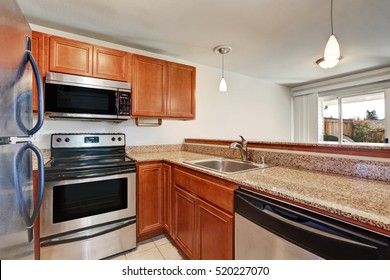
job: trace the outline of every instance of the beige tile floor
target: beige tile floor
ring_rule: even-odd
[[[130,252],[115,257],[111,260],[180,260],[187,259],[184,253],[174,245],[171,242],[165,235],[160,235],[160,236],[137,243],[136,249]]]

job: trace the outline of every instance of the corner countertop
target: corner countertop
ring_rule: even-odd
[[[352,177],[279,166],[229,175],[211,171],[185,163],[184,161],[212,158],[216,158],[216,156],[195,153],[183,151],[172,151],[168,152],[136,153],[131,152],[127,154],[138,162],[161,161],[161,160],[183,166],[207,174],[211,175],[251,188],[312,207],[380,229],[381,232],[390,235],[390,184],[387,182],[363,179]]]

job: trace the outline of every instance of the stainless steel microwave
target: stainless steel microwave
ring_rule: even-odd
[[[130,83],[108,80],[72,75],[48,72],[45,79],[45,115],[50,118],[67,119],[74,118],[88,120],[100,120],[123,121],[131,118],[131,87]]]

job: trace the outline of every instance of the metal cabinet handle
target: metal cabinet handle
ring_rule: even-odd
[[[30,136],[34,135],[43,125],[44,117],[43,88],[42,79],[37,65],[33,56],[31,52],[31,38],[27,36],[26,39],[26,46],[25,55],[26,59],[32,66],[33,71],[37,87],[38,93],[38,111],[37,122],[34,127],[26,132]]]
[[[158,118],[156,123],[151,123],[141,122],[141,119],[139,118],[135,118],[135,120],[136,126],[141,127],[158,127],[162,125],[162,119],[160,118]]]
[[[13,169],[16,193],[18,201],[21,214],[23,216],[28,232],[28,240],[30,243],[33,239],[33,227],[39,213],[43,198],[44,188],[44,163],[43,156],[40,150],[36,146],[31,143],[26,143],[17,153],[15,157]],[[38,162],[38,171],[37,200],[34,209],[30,217],[30,215],[26,205],[26,202],[23,196],[23,192],[19,176],[20,164],[22,162],[22,158],[24,154],[28,149],[32,150],[36,154]]]

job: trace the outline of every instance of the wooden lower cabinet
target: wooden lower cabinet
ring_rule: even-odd
[[[174,229],[174,239],[179,246],[190,259],[212,260],[233,259],[233,216],[220,210],[208,203],[185,191],[178,187],[174,187]]]
[[[141,241],[158,235],[164,232],[168,233],[180,249],[186,254],[189,259],[218,260],[228,260],[233,259],[233,229],[234,225],[233,214],[233,208],[234,190],[238,187],[224,180],[192,171],[186,168],[159,162],[137,163],[137,241]]]
[[[169,235],[173,235],[172,218],[172,207],[171,207],[173,199],[172,198],[172,167],[168,164],[164,163],[162,166],[163,178],[163,220],[164,228]]]
[[[193,189],[207,187],[207,182],[203,176],[198,178],[194,173],[181,170],[174,170],[173,180],[174,206],[173,225],[174,231],[173,238],[178,245],[190,259],[214,260],[226,260],[233,259],[233,214],[219,208],[207,201],[197,194],[185,189]],[[230,189],[223,189],[223,192],[230,191],[233,196],[234,188]],[[208,182],[217,188],[222,187],[214,182]],[[204,185],[193,186],[197,183],[204,183]],[[183,177],[186,173],[188,177],[187,180]],[[233,207],[233,199],[229,202]],[[177,178],[174,177],[177,171]]]
[[[208,260],[233,259],[233,216],[218,209],[213,206],[212,205],[201,200],[198,200],[198,210],[197,221],[199,248],[199,259]]]
[[[173,238],[179,246],[190,259],[198,259],[197,236],[196,224],[197,206],[197,198],[189,193],[177,187],[174,187],[174,230]]]
[[[160,234],[163,232],[163,195],[162,172],[162,163],[146,163],[137,165],[137,241],[141,241]]]

